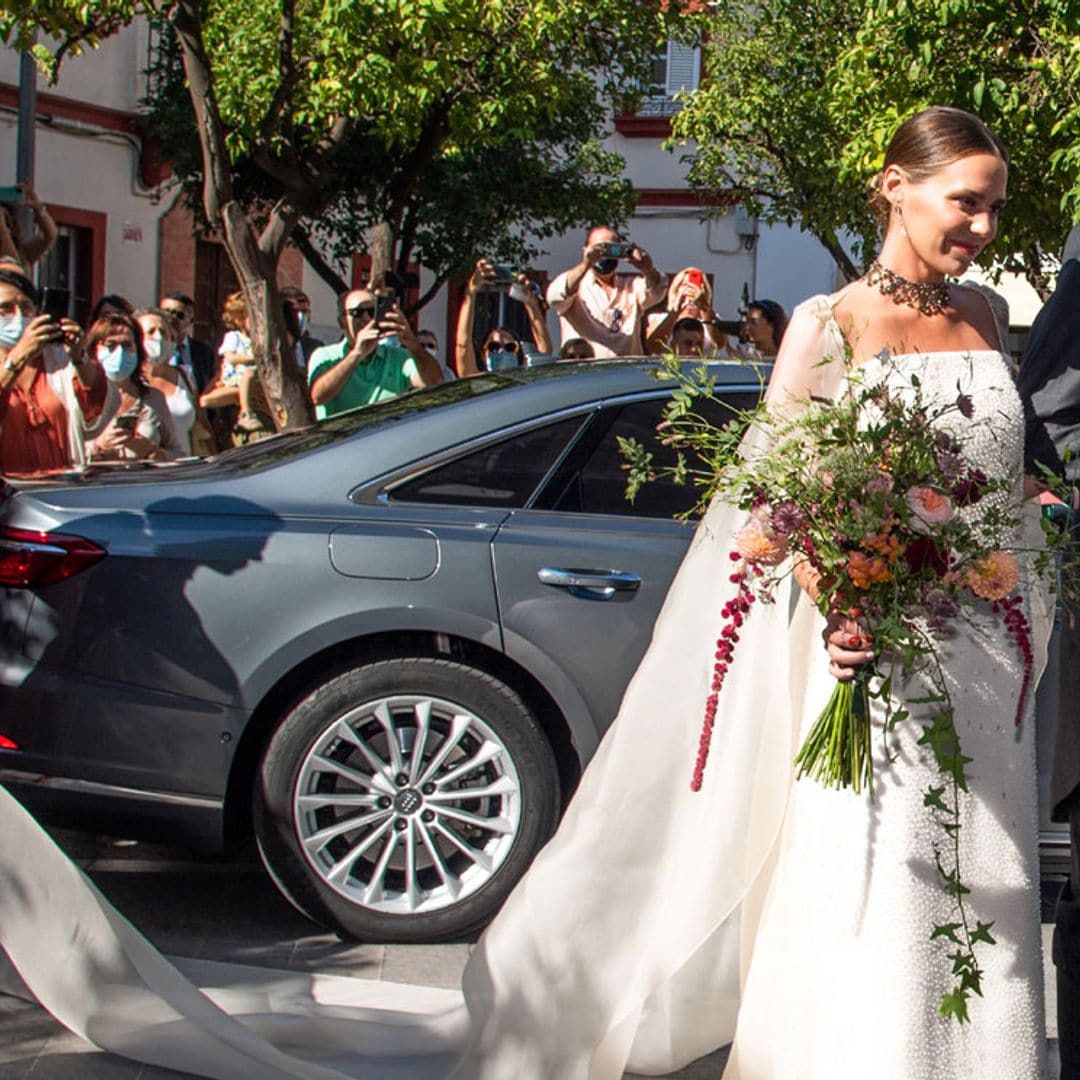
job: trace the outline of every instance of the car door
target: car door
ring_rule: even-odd
[[[659,444],[656,432],[667,394],[653,393],[605,404],[528,507],[510,513],[492,542],[496,586],[506,654],[535,673],[568,718],[580,757],[587,759],[615,714],[625,688],[650,640],[653,624],[688,545],[694,528],[672,516],[690,510],[697,499],[693,490],[664,480],[648,484],[631,505],[626,498],[626,474],[617,441],[621,435],[638,439],[662,460],[673,452]],[[747,393],[742,404],[751,405],[757,396]]]

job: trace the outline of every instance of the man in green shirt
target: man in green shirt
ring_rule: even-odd
[[[409,324],[395,305],[377,326],[374,320],[376,302],[374,293],[365,289],[355,289],[338,297],[339,323],[346,335],[339,343],[316,349],[309,358],[308,379],[317,419],[322,419],[359,407],[396,396],[410,389],[433,385],[443,381],[438,361],[421,346]]]

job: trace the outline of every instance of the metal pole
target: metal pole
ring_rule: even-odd
[[[35,160],[35,132],[37,67],[30,50],[24,50],[20,57],[16,175],[16,182],[26,182],[33,185]],[[18,212],[18,222],[21,235],[25,238],[31,235],[34,225],[33,211],[27,206],[20,206]]]

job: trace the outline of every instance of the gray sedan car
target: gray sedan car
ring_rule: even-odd
[[[580,772],[613,717],[692,532],[673,516],[695,502],[694,490],[656,482],[628,504],[617,438],[626,435],[656,446],[655,428],[672,387],[643,364],[604,362],[484,375],[408,396],[200,462],[106,471],[6,487],[0,507],[0,584],[4,585],[0,681],[0,779],[41,816],[70,825],[177,839],[222,849],[252,825],[267,869],[282,891],[310,917],[366,940],[427,941],[462,934],[488,920],[552,830]],[[732,365],[715,369],[726,398],[739,407],[755,403],[762,383],[757,369]]]
[[[656,482],[628,504],[617,439],[632,436],[665,456],[654,431],[672,388],[643,363],[598,362],[483,375],[421,392],[199,462],[90,472],[63,480],[7,486],[0,496],[0,779],[46,820],[122,834],[162,836],[224,851],[253,827],[264,864],[283,893],[311,918],[366,941],[431,941],[465,934],[491,917],[551,831],[617,708],[693,530],[673,517],[697,501],[693,490]],[[714,369],[723,397],[737,407],[757,402],[762,377],[755,368],[722,364]],[[1043,853],[1067,854],[1067,834],[1047,830]]]

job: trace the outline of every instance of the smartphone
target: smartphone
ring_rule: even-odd
[[[698,289],[702,288],[704,284],[704,276],[702,272],[698,270],[691,270],[686,273],[684,278],[685,282]]]
[[[382,295],[375,295],[375,305],[374,322],[376,326],[383,320],[392,307],[397,303],[394,297]]]
[[[125,413],[116,415],[113,421],[118,428],[129,433],[134,433],[138,420],[137,414],[133,413]]]
[[[70,290],[47,285],[41,288],[41,311],[56,321],[68,317],[71,294]]]
[[[19,187],[8,185],[10,186],[0,186],[0,202],[22,204],[24,201],[24,196],[22,191]]]
[[[633,247],[632,243],[626,242],[611,242],[603,244],[603,252],[606,257],[622,259],[628,257]]]

